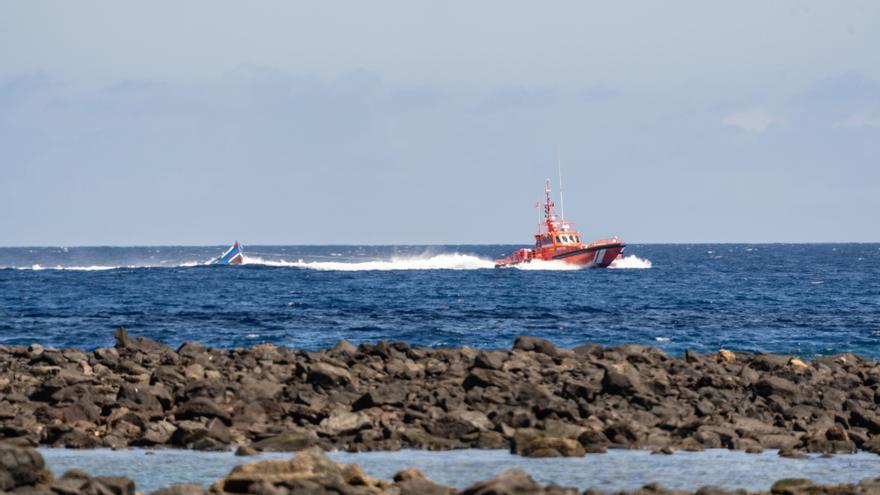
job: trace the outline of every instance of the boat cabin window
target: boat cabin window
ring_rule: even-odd
[[[557,244],[561,244],[560,236],[557,235],[555,238]]]

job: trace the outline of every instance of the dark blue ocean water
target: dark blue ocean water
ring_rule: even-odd
[[[0,248],[0,338],[0,344],[37,344],[86,348],[112,345],[114,327],[125,326],[135,335],[146,335],[174,346],[189,339],[227,348],[270,342],[300,348],[326,347],[343,338],[356,342],[388,339],[432,346],[510,347],[517,334],[539,335],[566,347],[592,341],[604,344],[647,343],[677,354],[688,348],[707,352],[721,348],[812,355],[851,352],[880,358],[880,244],[761,245],[724,245],[629,245],[624,269],[590,270],[556,270],[554,265],[537,265],[528,270],[492,268],[492,259],[507,254],[514,246],[295,247],[245,246],[249,264],[235,268],[202,265],[224,247],[42,248]]]

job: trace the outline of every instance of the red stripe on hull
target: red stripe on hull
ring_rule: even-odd
[[[619,245],[606,248],[602,248],[592,251],[585,252],[556,259],[559,261],[579,265],[587,267],[604,268],[610,265],[625,248]]]

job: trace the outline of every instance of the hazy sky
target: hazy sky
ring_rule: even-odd
[[[0,1],[0,245],[221,244],[237,238],[249,244],[530,243],[537,215],[534,206],[547,176],[555,176],[557,148],[561,153],[566,192],[566,213],[590,239],[616,234],[631,242],[880,241],[880,1],[609,2],[417,2],[39,1]]]

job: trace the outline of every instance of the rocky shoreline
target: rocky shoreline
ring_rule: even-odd
[[[209,489],[194,484],[176,484],[155,491],[151,495],[235,495],[242,494],[265,495],[322,494],[349,495],[533,495],[599,495],[604,493],[593,489],[583,491],[554,485],[542,485],[520,470],[506,471],[489,480],[478,482],[462,490],[438,484],[430,480],[418,469],[411,468],[397,472],[390,481],[368,477],[357,464],[341,464],[330,461],[318,447],[298,452],[291,460],[267,460],[237,466],[224,478],[213,483]],[[135,483],[128,478],[116,476],[93,477],[79,470],[70,470],[55,480],[37,450],[0,444],[0,493],[36,495],[137,495]],[[856,483],[820,485],[804,479],[783,479],[773,484],[769,492],[753,492],[757,495],[767,493],[774,495],[880,495],[880,478]],[[743,490],[730,491],[707,485],[693,492],[669,491],[656,484],[649,484],[638,490],[618,493],[622,495],[636,494],[653,495],[747,495]]]
[[[241,455],[259,451],[296,451],[313,447],[358,451],[409,448],[439,450],[463,448],[506,449],[524,456],[580,456],[613,448],[642,448],[664,453],[719,448],[746,450],[781,449],[785,455],[797,456],[799,451],[834,453],[861,450],[880,453],[880,363],[848,353],[807,361],[789,356],[725,352],[670,357],[658,349],[637,344],[608,348],[590,344],[564,350],[538,338],[519,337],[511,350],[438,349],[414,347],[400,342],[353,345],[344,341],[327,350],[309,352],[270,345],[224,351],[189,342],[175,349],[145,338],[133,338],[123,329],[117,330],[115,347],[86,352],[74,349],[45,349],[38,345],[0,347],[0,442],[22,446],[46,445],[73,448],[162,446],[207,450],[238,448]]]

